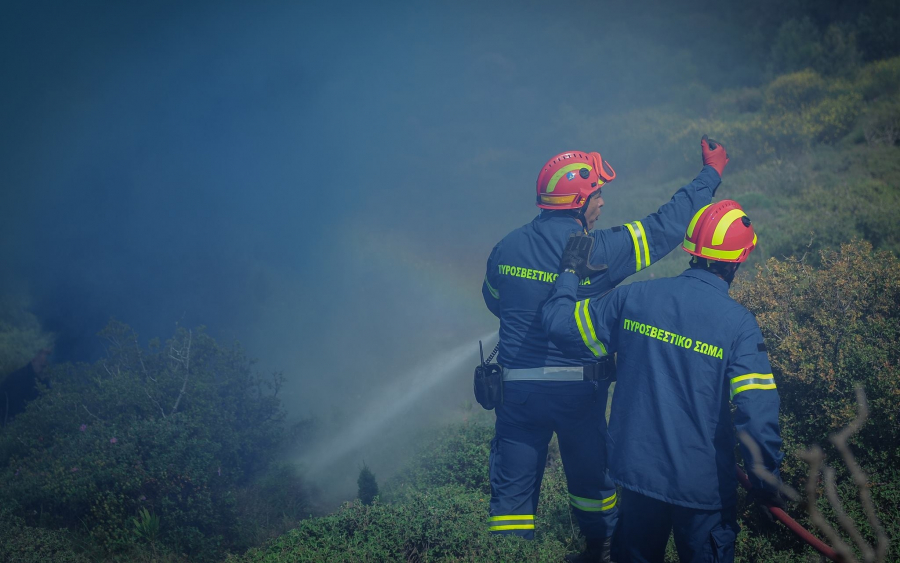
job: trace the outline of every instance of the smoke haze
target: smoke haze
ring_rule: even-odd
[[[725,33],[719,19],[739,15],[736,8],[724,15],[662,3],[611,7],[592,2],[433,2],[429,3],[221,2],[28,2],[4,2],[0,24],[0,280],[8,291],[27,292],[46,329],[58,334],[57,361],[94,360],[100,351],[95,336],[111,316],[130,324],[144,339],[169,336],[175,326],[206,325],[218,340],[239,340],[264,371],[281,370],[288,381],[282,397],[292,418],[320,420],[319,440],[296,459],[351,484],[364,457],[379,477],[393,469],[411,429],[450,416],[469,400],[478,339],[497,330],[479,295],[485,260],[502,235],[534,217],[533,182],[545,159],[566,149],[600,150],[619,172],[600,226],[627,219],[616,214],[617,203],[639,197],[644,158],[615,144],[616,132],[602,127],[605,117],[719,88],[759,81],[753,29],[740,38]],[[686,181],[700,168],[697,162],[675,163],[666,172],[669,181]],[[437,370],[412,401],[403,393]],[[371,438],[360,434],[362,425],[378,422]],[[637,203],[646,214],[662,201]]]

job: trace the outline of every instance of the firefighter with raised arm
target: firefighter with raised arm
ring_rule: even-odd
[[[746,432],[760,447],[764,467],[778,477],[782,457],[778,418],[779,397],[761,332],[753,315],[727,294],[736,271],[756,246],[757,238],[749,218],[735,201],[723,200],[700,209],[689,224],[681,246],[691,255],[690,268],[676,277],[639,282],[617,289],[601,299],[582,300],[578,295],[578,283],[587,266],[591,240],[582,235],[571,238],[560,265],[561,273],[552,294],[543,309],[543,325],[552,341],[571,358],[579,358],[598,341],[608,353],[617,352],[618,374],[609,423],[609,474],[622,487],[621,510],[617,535],[618,563],[662,561],[669,536],[672,531],[681,562],[733,562],[735,537],[739,530],[736,515],[735,429]],[[771,487],[750,473],[758,502],[780,504],[779,496]],[[744,459],[750,463],[749,453],[743,449]],[[590,338],[585,337],[585,327],[590,327]]]
[[[537,205],[542,211],[534,220],[508,234],[492,249],[482,290],[487,307],[500,319],[498,363],[503,367],[503,402],[496,407],[495,436],[491,444],[490,467],[491,496],[489,526],[491,532],[533,538],[535,516],[549,442],[556,431],[568,485],[570,502],[588,546],[576,561],[608,561],[611,539],[617,518],[617,493],[606,472],[605,447],[607,390],[615,369],[607,350],[587,325],[582,325],[585,348],[577,354],[565,353],[550,341],[541,324],[541,307],[556,282],[559,262],[570,234],[581,233],[594,241],[590,261],[605,266],[586,270],[576,283],[579,298],[601,295],[631,275],[655,263],[681,243],[684,230],[694,213],[712,200],[727,161],[725,148],[703,138],[701,145],[704,167],[694,181],[678,190],[656,213],[622,226],[591,232],[603,206],[602,188],[617,177],[611,166],[596,152],[571,151],[557,155],[545,164],[537,179]]]

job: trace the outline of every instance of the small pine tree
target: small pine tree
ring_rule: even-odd
[[[375,498],[379,494],[378,485],[375,476],[364,462],[359,474],[358,481],[358,497],[364,505],[371,505]]]

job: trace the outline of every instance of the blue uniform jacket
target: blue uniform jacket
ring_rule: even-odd
[[[573,355],[566,355],[549,340],[541,324],[540,309],[553,287],[563,250],[571,233],[582,231],[579,223],[571,217],[544,213],[529,223],[511,232],[495,246],[489,257],[482,292],[486,305],[500,320],[500,348],[498,363],[507,368],[529,368],[551,366],[579,366],[595,362],[606,353],[598,347]],[[667,254],[682,241],[684,231],[696,211],[709,203],[721,181],[719,174],[707,165],[691,183],[679,189],[672,198],[655,213],[626,225],[592,232],[595,241],[591,264],[608,264],[608,270],[582,282],[579,292],[580,298],[600,295],[616,286],[627,277],[647,267]],[[528,390],[556,393],[578,392],[570,382],[515,382]]]
[[[629,490],[670,503],[696,509],[713,510],[736,504],[735,429],[747,432],[761,447],[764,466],[778,477],[782,455],[778,421],[779,399],[760,328],[752,314],[728,295],[728,284],[710,272],[691,268],[677,277],[635,283],[618,289],[600,300],[576,301],[577,279],[571,272],[562,274],[543,310],[543,322],[553,342],[574,358],[584,356],[585,334],[605,344],[609,353],[618,352],[618,375],[608,433],[609,471],[615,481]],[[751,472],[753,487],[765,487]],[[752,459],[742,445],[745,460]],[[729,402],[735,406],[733,422]]]

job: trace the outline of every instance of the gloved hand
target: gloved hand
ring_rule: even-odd
[[[769,505],[786,511],[787,507],[781,494],[770,489],[761,489],[757,488],[750,491],[748,498],[753,501],[756,506],[758,511],[762,516],[764,521],[775,524],[776,518],[769,509]]]
[[[701,140],[702,158],[704,166],[709,165],[713,167],[718,172],[721,178],[725,167],[729,161],[727,153],[724,146],[714,140],[710,139],[705,134]]]
[[[588,234],[578,233],[571,234],[564,250],[560,264],[560,272],[567,270],[573,270],[580,280],[603,271],[607,269],[607,265],[603,264],[599,265],[593,265],[589,264],[591,252],[594,240],[592,236]]]

